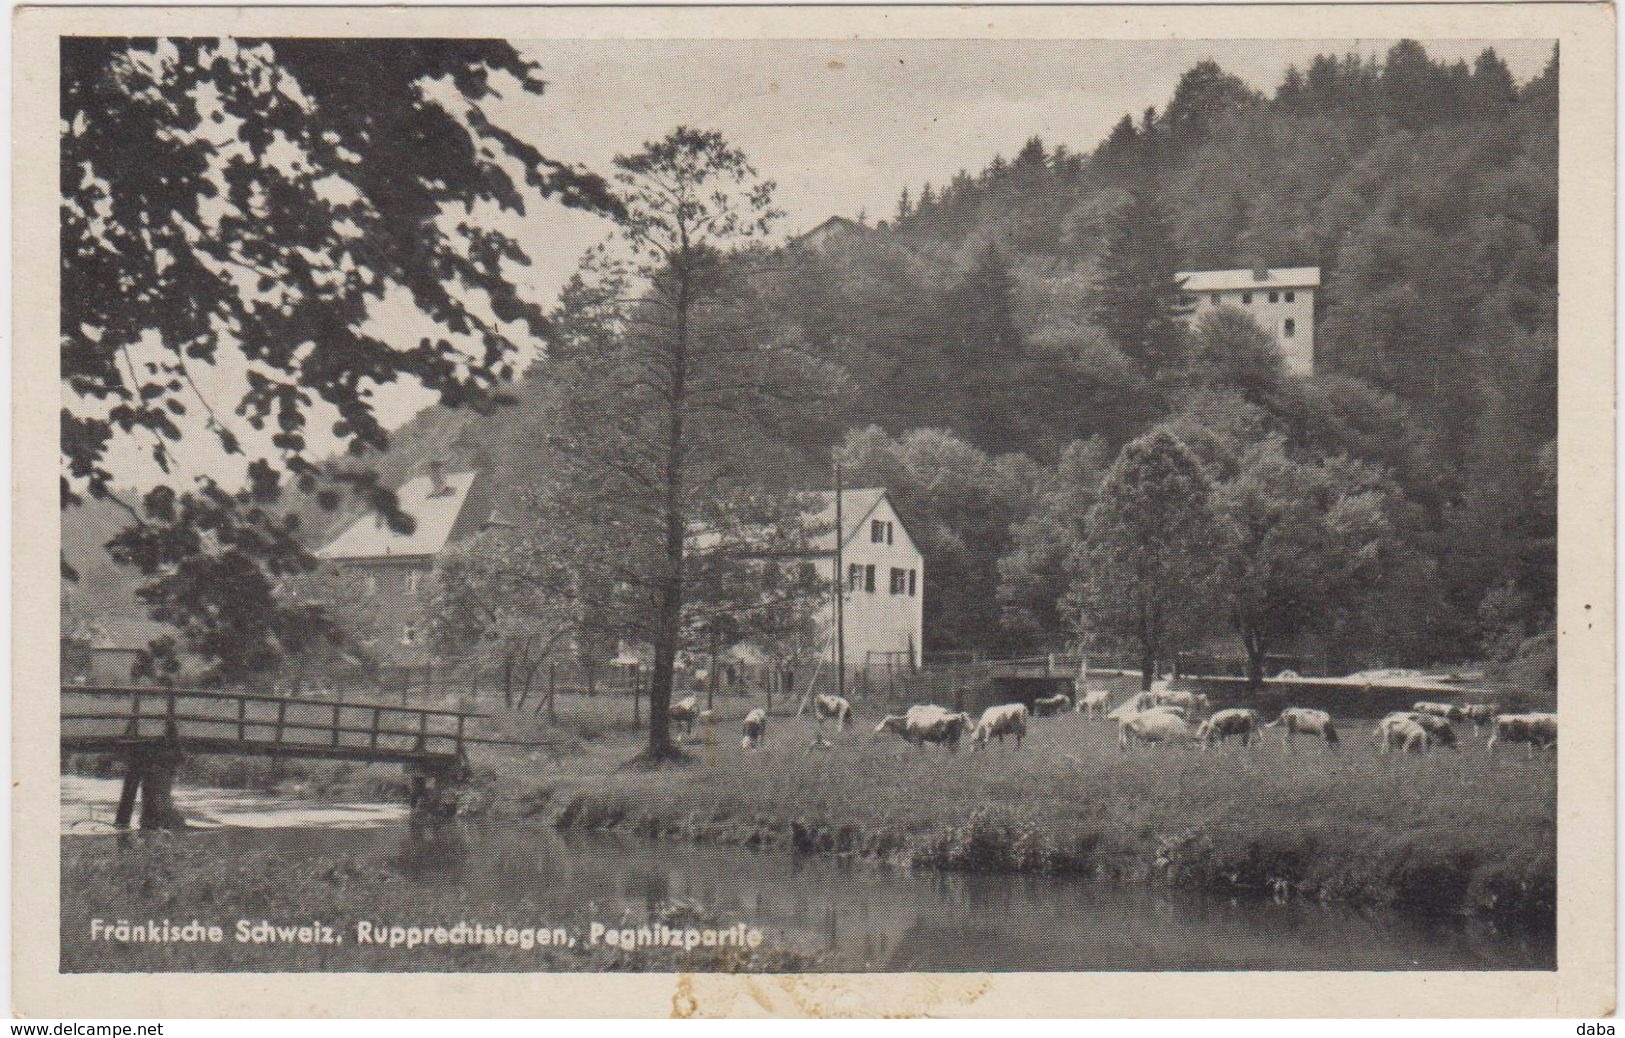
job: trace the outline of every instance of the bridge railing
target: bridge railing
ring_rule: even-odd
[[[468,743],[481,741],[467,731],[468,722],[484,715],[470,712],[351,700],[305,700],[269,695],[180,688],[66,685],[62,687],[61,731],[64,739],[159,738],[172,733],[181,739],[238,744],[260,752],[325,750],[350,753],[462,755]]]

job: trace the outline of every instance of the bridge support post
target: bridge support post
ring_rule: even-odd
[[[115,819],[115,826],[121,830],[129,827],[133,815],[138,792],[144,779],[144,756],[136,751],[132,751],[126,758],[122,789]]]
[[[141,829],[182,829],[186,827],[185,820],[173,803],[173,786],[180,757],[166,754],[149,762],[145,770],[142,793],[142,806],[140,824]]]
[[[444,764],[419,763],[409,766],[409,778],[410,784],[409,805],[414,816],[456,816],[459,804],[459,789],[470,773],[466,761],[460,758],[455,761]]]

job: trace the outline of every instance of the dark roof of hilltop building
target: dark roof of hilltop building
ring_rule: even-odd
[[[810,242],[815,243],[823,241],[838,233],[862,233],[865,229],[863,225],[843,216],[836,215],[828,218],[812,228],[788,239],[791,245],[799,245]]]

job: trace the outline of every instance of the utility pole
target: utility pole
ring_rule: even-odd
[[[836,664],[837,694],[844,698],[846,693],[844,618],[845,575],[844,554],[844,519],[842,495],[842,469],[838,457],[834,464],[835,513],[835,558],[833,587],[835,596]]]

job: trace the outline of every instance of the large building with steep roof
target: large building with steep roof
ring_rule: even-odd
[[[849,672],[871,674],[887,668],[914,669],[919,665],[924,639],[923,625],[925,586],[924,558],[883,487],[842,490],[840,536],[846,664]],[[810,550],[826,578],[834,583],[837,541],[835,492],[831,491],[812,491],[807,526],[816,531]],[[832,634],[836,628],[833,595],[824,610],[823,627]],[[833,641],[827,653],[833,660]]]
[[[355,520],[315,554],[325,562],[330,563],[361,584],[362,592],[377,605],[377,635],[374,646],[383,655],[399,661],[414,661],[423,654],[420,621],[422,598],[437,559],[448,547],[502,523],[493,510],[488,479],[475,471],[446,473],[433,464],[428,473],[410,480],[396,492],[400,508],[416,521],[411,533],[394,531],[380,514],[370,513]]]

